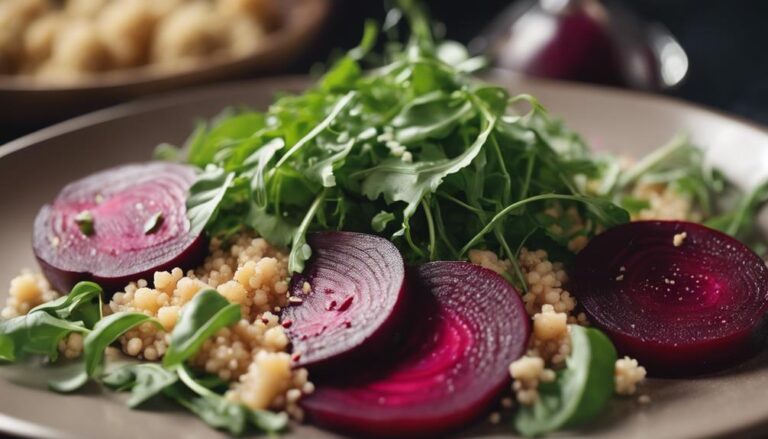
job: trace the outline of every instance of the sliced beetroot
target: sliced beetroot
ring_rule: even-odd
[[[284,310],[283,321],[290,321],[287,331],[292,342],[296,366],[322,368],[343,364],[348,361],[358,360],[376,351],[389,341],[403,319],[405,307],[405,271],[403,259],[394,245],[387,240],[377,236],[347,232],[323,232],[310,235],[308,241],[313,253],[303,273],[293,275],[290,288],[293,304]]]
[[[333,383],[318,384],[316,391],[303,401],[303,405],[315,423],[364,437],[395,437],[439,435],[464,425],[482,414],[509,384],[509,364],[524,354],[530,331],[530,322],[518,293],[508,282],[494,272],[466,262],[435,262],[421,266],[410,281],[409,290],[413,295],[412,328],[409,334],[409,343],[403,352],[392,354],[398,356],[395,364],[375,371],[365,371],[358,377],[342,376]]]
[[[96,173],[64,187],[52,204],[43,206],[35,221],[33,239],[34,251],[44,274],[58,291],[69,291],[78,281],[87,280],[99,283],[107,293],[122,289],[129,281],[151,277],[154,271],[171,269],[175,267],[190,268],[198,264],[205,256],[206,242],[204,235],[191,235],[185,204],[188,190],[195,178],[195,170],[183,164],[155,163],[125,165]]]
[[[694,223],[671,221],[644,221],[621,225],[608,230],[594,238],[576,258],[571,288],[592,322],[607,332],[620,353],[635,357],[655,375],[683,375],[716,369],[731,365],[753,354],[762,345],[766,335],[765,315],[768,310],[768,269],[763,261],[742,243],[725,234]]]

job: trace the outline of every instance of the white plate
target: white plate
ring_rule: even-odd
[[[78,118],[28,136],[0,148],[0,296],[7,294],[6,282],[22,268],[36,265],[30,247],[32,221],[40,205],[52,199],[64,183],[103,168],[126,162],[148,160],[155,145],[163,141],[182,143],[198,118],[209,117],[228,105],[248,104],[264,108],[278,90],[297,90],[307,83],[303,78],[283,78],[213,87],[117,107]],[[552,113],[559,115],[597,149],[639,156],[662,144],[681,131],[687,131],[697,143],[708,149],[709,157],[740,185],[749,186],[768,176],[768,134],[761,128],[711,111],[669,99],[605,88],[503,77],[496,79],[509,85],[511,91],[535,94]],[[651,380],[646,388],[653,402],[642,406],[633,399],[616,400],[596,424],[567,436],[639,438],[682,438],[768,432],[762,425],[768,421],[768,356],[764,355],[733,370],[715,375],[683,380]],[[91,387],[88,392],[67,396],[22,386],[0,379],[0,430],[26,436],[117,438],[158,437],[210,438],[223,436],[187,413],[160,405],[152,410],[129,410],[122,404],[120,396]],[[513,437],[509,426],[492,427],[482,422],[456,434],[461,437]],[[310,426],[295,426],[285,438],[329,438],[337,436]],[[9,376],[11,369],[0,368],[0,373]]]

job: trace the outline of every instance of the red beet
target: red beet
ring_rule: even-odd
[[[283,321],[291,321],[286,331],[292,341],[296,366],[322,368],[360,359],[376,351],[388,342],[402,321],[405,307],[405,271],[403,259],[394,245],[387,240],[377,236],[347,232],[322,232],[309,235],[308,242],[312,249],[312,255],[305,270],[291,279],[291,296],[301,299],[301,303],[297,303],[284,310]],[[305,283],[310,288],[305,291]]]
[[[114,292],[124,287],[128,282],[149,277],[156,271],[176,267],[189,268],[199,263],[205,255],[206,241],[203,234],[192,236],[186,213],[185,203],[188,190],[195,178],[194,169],[184,165],[164,163],[149,163],[121,166],[97,173],[65,186],[52,204],[43,206],[35,221],[33,239],[34,252],[45,275],[55,289],[66,292],[79,281],[88,280],[99,283],[106,292]]]
[[[617,226],[594,238],[576,258],[572,289],[592,322],[607,332],[620,353],[635,357],[655,375],[676,376],[717,369],[733,364],[750,356],[763,344],[766,334],[765,316],[768,309],[768,269],[763,261],[742,243],[722,233],[697,224],[673,221],[642,221]]]
[[[530,322],[518,293],[509,283],[495,273],[467,262],[435,262],[420,266],[409,287],[415,299],[409,343],[404,352],[397,353],[397,363],[377,371],[367,371],[359,378],[342,377],[334,383],[318,386],[316,392],[303,401],[304,407],[316,423],[364,437],[377,436],[395,437],[439,435],[464,425],[484,412],[509,382],[508,368],[510,363],[524,354],[530,331]]]

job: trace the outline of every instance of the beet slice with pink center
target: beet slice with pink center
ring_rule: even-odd
[[[768,309],[768,269],[763,261],[745,245],[730,236],[698,224],[676,221],[642,221],[617,226],[597,236],[577,255],[571,288],[590,320],[608,334],[620,353],[637,358],[654,375],[677,376],[718,369],[734,364],[754,354],[764,343],[766,336],[766,313]]]
[[[313,371],[363,359],[366,355],[374,353],[388,343],[404,318],[405,304],[405,269],[404,262],[397,248],[389,241],[377,236],[348,232],[320,232],[308,236],[308,242],[312,250],[312,255],[304,271],[293,276],[290,289],[294,304],[283,311],[283,322],[290,321],[287,332],[292,342],[296,367],[314,367]]]
[[[509,384],[509,364],[524,354],[530,332],[530,321],[518,292],[505,280],[494,272],[466,262],[435,262],[420,266],[409,280],[409,290],[414,297],[408,343],[402,352],[392,352],[396,363],[376,370],[365,370],[358,377],[343,376],[330,383],[319,383],[315,392],[302,402],[313,421],[324,426],[365,437],[377,436],[396,437],[438,435],[458,428],[480,416]]]
[[[128,282],[143,278],[150,278],[155,271],[168,270],[175,267],[190,268],[198,264],[206,254],[206,239],[202,234],[192,235],[185,205],[188,191],[195,178],[194,168],[182,164],[154,163],[126,165],[102,171],[72,183],[63,188],[53,203],[42,207],[35,221],[33,239],[33,248],[42,270],[55,289],[64,292],[69,291],[78,281],[89,280],[99,283],[107,293],[122,289]]]

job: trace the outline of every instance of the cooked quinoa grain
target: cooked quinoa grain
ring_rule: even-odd
[[[132,311],[145,313],[158,319],[165,330],[159,330],[151,324],[145,324],[126,333],[120,339],[124,353],[153,361],[164,355],[168,342],[168,333],[174,328],[183,306],[191,300],[197,293],[206,288],[214,288],[231,302],[241,304],[241,315],[247,321],[251,321],[262,314],[287,303],[288,282],[287,255],[260,238],[256,238],[249,234],[240,234],[229,248],[225,248],[220,240],[214,240],[211,244],[210,254],[199,268],[186,274],[178,267],[169,272],[155,272],[151,288],[145,279],[129,284],[124,291],[115,294],[109,304],[108,312]],[[269,337],[280,337],[272,333]]]
[[[304,417],[297,401],[314,389],[305,369],[292,370],[291,357],[286,351],[290,342],[278,317],[271,312],[288,304],[288,275],[286,254],[260,238],[256,238],[249,234],[240,234],[228,248],[217,239],[212,242],[210,252],[202,266],[185,274],[178,267],[171,272],[155,272],[151,288],[147,281],[143,280],[128,285],[125,291],[114,295],[108,306],[108,312],[137,311],[156,317],[163,327],[161,331],[149,322],[133,329],[120,338],[123,352],[128,355],[152,361],[162,359],[169,342],[169,334],[175,326],[183,307],[199,292],[207,288],[213,288],[232,303],[240,304],[242,319],[232,326],[221,329],[204,343],[195,357],[189,363],[232,384],[226,397],[255,409],[283,410],[296,419]]]
[[[2,311],[0,311],[0,318],[7,319],[27,314],[33,308],[39,305],[53,300],[59,297],[58,293],[52,290],[48,282],[41,274],[28,271],[24,271],[18,276],[12,279],[10,283],[9,293]]]
[[[679,220],[700,221],[702,217],[701,213],[694,209],[693,204],[689,197],[681,194],[669,185],[644,183],[642,182],[633,187],[632,196],[648,202],[649,207],[640,210],[632,215],[632,220]]]
[[[687,236],[687,235],[686,231],[681,233],[675,234],[673,237],[673,245],[676,247],[680,247],[683,243]]]
[[[514,381],[513,387],[518,403],[525,405],[532,405],[538,400],[538,386],[540,382],[553,382],[556,376],[553,370],[545,368],[545,364],[543,359],[539,357],[526,355],[510,364],[509,370],[510,374]]]
[[[646,376],[646,371],[644,367],[640,366],[637,360],[625,356],[625,357],[617,360],[615,367],[615,392],[620,395],[634,395],[639,384],[642,383]]]

